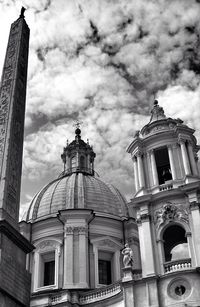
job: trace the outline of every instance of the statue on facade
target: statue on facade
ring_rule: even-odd
[[[127,244],[126,242],[125,247],[122,251],[123,259],[123,263],[125,268],[131,266],[132,266],[133,262],[133,252],[131,248],[130,249],[128,242]]]

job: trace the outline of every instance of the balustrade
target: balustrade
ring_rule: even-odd
[[[166,273],[182,270],[190,269],[191,267],[191,259],[189,258],[187,259],[182,259],[168,262],[164,263],[164,267],[165,273]]]

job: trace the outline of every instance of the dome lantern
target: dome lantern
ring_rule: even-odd
[[[63,148],[63,153],[61,154],[61,158],[64,164],[64,171],[61,175],[69,175],[73,173],[85,173],[90,175],[94,175],[94,159],[96,155],[93,150],[92,146],[89,145],[89,141],[88,139],[86,144],[81,138],[81,133],[80,124],[78,121],[76,125],[75,135],[75,139],[70,143],[67,142],[67,146]]]

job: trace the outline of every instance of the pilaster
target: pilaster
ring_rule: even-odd
[[[200,213],[199,209],[200,205],[197,201],[193,201],[191,202],[190,203],[190,209],[192,221],[192,234],[194,242],[195,258],[196,262],[196,266],[200,267],[200,235],[199,237],[200,229]]]
[[[150,221],[151,217],[149,213],[148,205],[146,205],[144,209],[144,205],[142,211],[140,207],[140,212],[137,219],[138,228],[139,236],[140,247],[142,267],[142,273],[143,277],[146,277],[155,275],[155,266],[154,261],[153,246],[151,230]]]
[[[92,219],[92,215],[91,210],[82,209],[78,210],[61,210],[59,218],[63,221],[64,225],[64,288],[68,289],[83,288],[89,288],[89,274],[88,270],[89,266],[88,259],[88,222]]]

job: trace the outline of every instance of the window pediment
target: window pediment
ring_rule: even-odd
[[[106,236],[102,237],[91,240],[91,243],[97,247],[103,247],[112,248],[114,250],[119,250],[123,248],[123,245],[121,243],[114,239]]]

